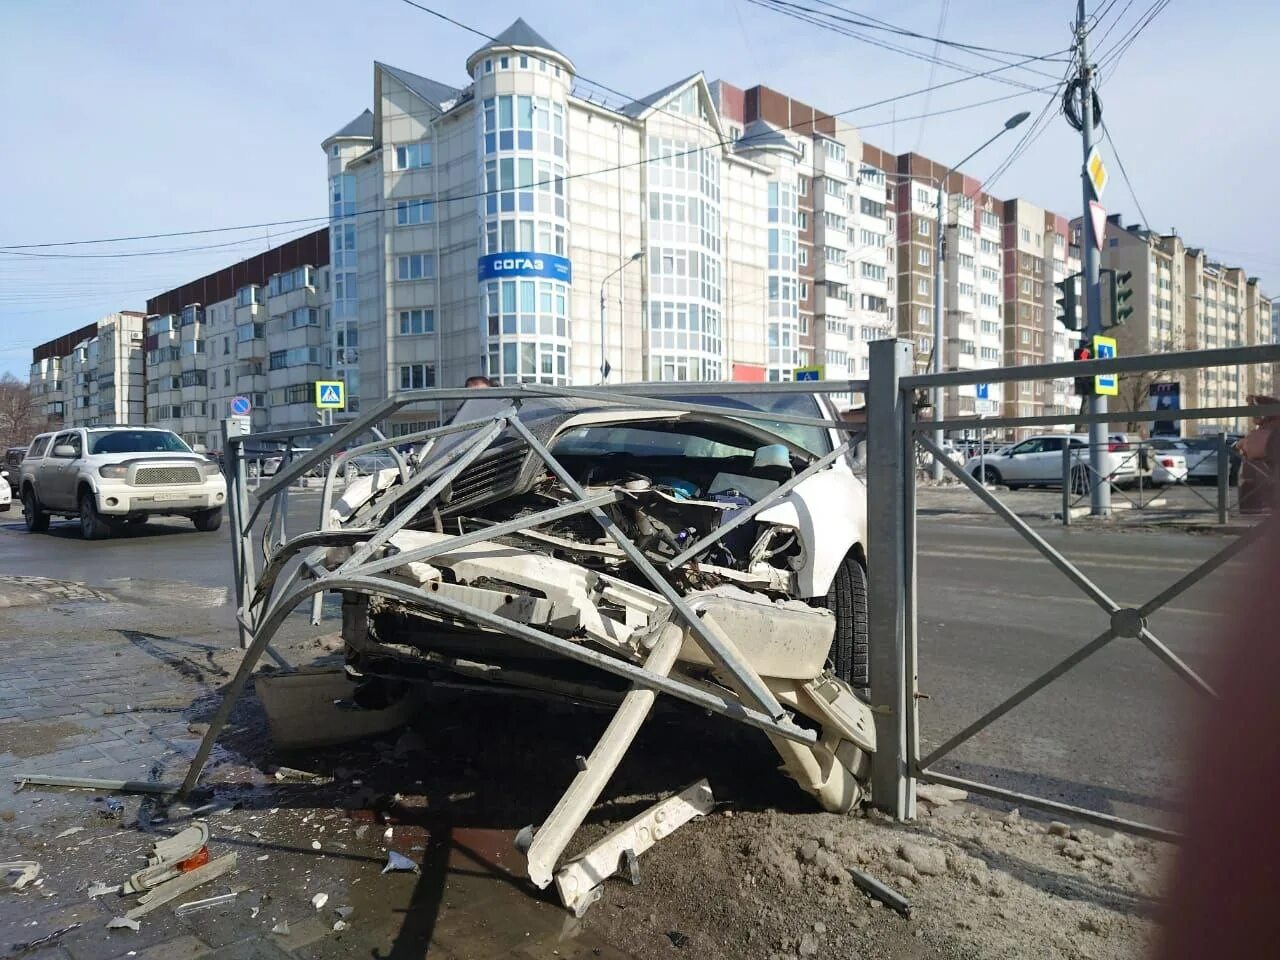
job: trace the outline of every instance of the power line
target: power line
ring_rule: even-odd
[[[1107,38],[1113,31],[1123,20],[1134,0],[1126,0],[1124,7],[1096,42],[1099,47],[1105,42]],[[1101,19],[1095,24],[1093,29],[1101,24]]]
[[[842,18],[870,29],[881,29],[904,36],[938,43],[954,48],[977,53],[995,54],[1017,58],[1028,57],[1028,54],[945,39],[940,36],[928,36],[891,23],[864,13],[860,13],[828,0],[815,0],[824,6],[835,9],[862,19],[856,21]],[[1053,63],[1057,53],[1031,57],[1031,59]]]
[[[937,37],[934,44],[934,57],[937,58],[941,42],[941,36],[944,31],[949,10],[949,0],[941,0],[937,30]],[[926,125],[926,120],[922,118],[918,129],[915,150],[918,154],[922,146]],[[931,85],[935,80],[937,64],[935,63],[930,65],[927,83]],[[927,113],[929,106],[929,96],[925,97],[924,108]]]
[[[1156,0],[1144,15],[1132,29],[1105,54],[1101,56],[1098,62],[1099,69],[1116,63],[1133,44],[1141,34],[1170,4],[1172,0]]]
[[[844,36],[859,40],[872,46],[959,71],[973,74],[968,66],[953,61],[931,56],[916,50],[887,42],[859,33],[839,24],[844,19],[785,0],[746,0],[754,5]],[[1030,87],[1021,81],[1008,78],[993,78],[998,82],[1013,86]],[[1023,65],[1039,58],[1029,56],[1019,65],[1037,74],[1041,72]],[[1008,66],[1015,66],[997,58],[978,54],[986,59]]]
[[[1048,128],[1048,119],[1053,108],[1069,81],[1074,62],[1074,55],[1069,62],[1059,83],[1054,86],[1046,103],[1031,125],[1014,146],[1007,157],[984,181],[980,189],[985,191],[1001,177],[1030,147]]]
[[[1107,126],[1104,121],[1101,125],[1104,133],[1111,147],[1124,181],[1147,230],[1150,230],[1150,223],[1142,207],[1125,168],[1117,146]]]
[[[202,235],[303,224],[328,224],[331,216],[286,219],[248,224],[83,240],[46,242],[41,243],[0,245],[0,251],[11,251],[138,241]],[[794,131],[802,128],[815,129],[818,123],[920,96],[926,93],[954,86],[1021,65],[1016,63],[998,67],[970,76],[956,78],[924,88],[862,104],[833,113],[819,114],[779,129],[786,131]],[[737,140],[724,139],[672,153],[565,175],[559,178],[562,182],[634,168],[670,158],[686,156],[771,136],[773,131],[763,131],[759,134],[742,137]],[[486,190],[439,198],[437,202],[442,204],[480,199],[503,190]],[[510,189],[525,189],[555,184],[556,177],[516,186]],[[391,212],[394,208],[376,207],[349,215],[355,217]]]
[[[16,249],[0,248],[0,255],[46,259],[81,259],[126,258],[146,256],[176,255],[186,253],[219,249],[248,244],[265,242],[270,246],[270,241],[260,237],[256,237],[218,243],[176,248],[165,250],[151,250],[114,253],[93,253],[79,254],[57,253],[39,253]],[[283,240],[284,236],[292,236],[310,229],[309,225],[284,231],[277,241]]]

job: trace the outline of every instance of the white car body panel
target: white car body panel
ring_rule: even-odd
[[[805,598],[825,596],[843,559],[856,544],[864,543],[863,533],[866,523],[865,489],[861,481],[841,462],[797,485],[781,502],[762,511],[756,516],[759,522],[776,524],[797,530],[805,547],[803,565],[796,571],[798,595]]]

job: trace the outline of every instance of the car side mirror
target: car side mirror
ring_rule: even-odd
[[[75,448],[71,445],[67,444],[61,444],[54,447],[52,451],[52,456],[60,458],[75,458],[77,455]]]
[[[203,455],[207,453],[207,449],[206,445],[200,443],[196,443],[192,448],[194,453],[198,454]]]

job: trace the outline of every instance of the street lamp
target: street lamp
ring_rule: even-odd
[[[933,374],[941,374],[943,365],[944,305],[944,262],[945,252],[944,239],[945,225],[944,194],[945,182],[950,175],[1007,132],[1017,127],[1029,117],[1029,112],[1024,111],[1010,117],[999,131],[958,162],[948,168],[936,182],[936,231],[934,257],[935,261],[933,342],[931,370]],[[930,392],[934,422],[942,420],[942,389],[935,385]],[[935,482],[942,479],[943,465],[935,455],[932,472]],[[933,432],[934,443],[940,450],[943,442],[942,429],[936,428]]]
[[[606,322],[606,288],[609,280],[621,272],[630,264],[642,260],[645,251],[639,250],[604,277],[601,283],[600,290],[600,340],[601,358],[600,371],[602,384],[606,382],[611,369],[607,359]]]

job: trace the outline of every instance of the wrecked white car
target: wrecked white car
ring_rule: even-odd
[[[292,607],[324,590],[342,593],[347,674],[355,683],[352,700],[369,710],[393,704],[419,683],[474,685],[618,705],[612,721],[555,809],[526,839],[530,877],[541,887],[555,880],[567,905],[578,911],[618,865],[619,851],[637,854],[678,823],[710,808],[710,788],[697,783],[625,826],[575,862],[556,865],[661,692],[764,731],[781,755],[783,770],[830,811],[847,812],[863,798],[876,738],[870,708],[856,694],[868,684],[865,488],[855,469],[850,432],[823,399],[796,391],[633,398],[580,391],[573,397],[540,395],[487,390],[462,404],[451,424],[385,469],[351,480],[315,532],[289,538],[267,533],[267,565],[243,608],[258,654]],[[380,441],[343,449],[330,465],[326,504],[345,460],[392,444]]]

